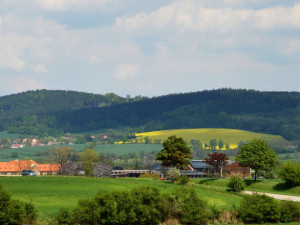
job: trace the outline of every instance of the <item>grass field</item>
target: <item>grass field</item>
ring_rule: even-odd
[[[281,194],[285,195],[300,196],[300,186],[296,187],[289,188],[284,185],[284,181],[280,179],[260,179],[256,182],[255,183],[252,179],[247,181],[247,185],[245,190],[252,191]],[[227,184],[229,183],[229,179],[224,178],[226,179],[221,179],[217,180],[213,179],[204,179],[200,180],[200,184],[203,186],[209,187],[210,188],[214,188],[215,190],[224,191],[227,189]],[[199,182],[195,180],[194,182]]]
[[[190,141],[192,139],[200,140],[202,144],[207,143],[213,139],[221,140],[225,143],[229,143],[231,148],[236,148],[241,141],[248,141],[254,138],[258,138],[267,140],[276,139],[283,139],[281,136],[257,133],[247,131],[232,129],[178,129],[176,130],[167,130],[150,132],[142,133],[138,133],[136,134],[138,142],[142,142],[147,135],[151,140],[159,139],[163,140],[167,139],[169,136],[174,135],[184,138],[186,141]]]
[[[0,139],[10,138],[15,139],[20,137],[20,135],[18,134],[12,134],[5,131],[1,131],[3,132],[0,132]]]
[[[57,213],[61,207],[72,209],[76,206],[79,199],[91,198],[101,191],[126,190],[130,190],[134,188],[146,185],[158,187],[162,193],[172,192],[182,186],[170,183],[166,181],[162,181],[153,179],[127,178],[119,178],[117,179],[105,178],[69,177],[55,176],[40,177],[0,177],[0,182],[7,191],[11,193],[14,199],[18,199],[24,201],[32,201],[36,206],[41,220],[48,218],[53,218]],[[215,205],[216,209],[225,209],[229,210],[238,205],[242,197],[226,191],[229,179],[221,179],[217,180],[209,179],[193,179],[189,186],[193,187],[199,195],[207,200],[211,205]],[[280,180],[261,180],[248,186],[246,190],[254,190],[262,192],[274,192],[273,188],[284,183]],[[288,190],[277,190],[276,193],[285,194],[291,194],[300,196],[300,187],[296,187]],[[287,223],[290,225],[298,223]]]
[[[109,153],[113,153],[119,156],[122,155],[135,152],[139,154],[142,150],[145,154],[150,153],[153,151],[158,151],[162,149],[162,146],[159,144],[123,144],[117,145],[109,144],[107,145],[98,145],[95,149],[100,153],[104,154]],[[47,148],[51,148],[54,146],[37,146],[33,147],[27,147],[16,149],[4,149],[0,150],[0,161],[8,161],[17,159],[12,157],[12,153],[17,153],[18,159],[22,159],[27,158],[34,160],[37,160],[41,158],[45,158],[44,154],[43,153]],[[79,152],[84,150],[87,146],[86,144],[77,144],[75,145],[68,145],[69,147],[73,147],[75,150]]]
[[[25,201],[32,201],[36,206],[41,218],[52,217],[58,212],[61,207],[65,207],[71,209],[75,207],[79,199],[92,197],[97,193],[101,191],[128,190],[145,185],[156,186],[163,192],[171,192],[180,187],[180,185],[173,184],[166,181],[155,180],[151,179],[129,178],[110,179],[98,178],[74,177],[69,177],[49,176],[47,177],[0,177],[0,183],[12,194],[13,198]],[[229,209],[234,205],[238,204],[241,199],[241,197],[222,192],[214,189],[211,190],[202,185],[195,185],[194,186],[198,194],[220,209]]]

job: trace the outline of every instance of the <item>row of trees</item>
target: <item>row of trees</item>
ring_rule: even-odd
[[[52,148],[45,151],[45,153],[47,157],[48,162],[56,164],[60,167],[60,174],[63,174],[63,171],[69,171],[73,169],[69,168],[66,167],[72,167],[78,172],[81,170],[84,170],[86,176],[92,176],[94,171],[95,165],[97,162],[108,163],[106,159],[105,158],[101,158],[99,153],[95,150],[94,149],[86,148],[82,153],[78,154],[73,148],[69,147],[58,147],[56,146]],[[76,168],[74,168],[74,164],[68,164],[72,161],[77,163],[75,167]]]

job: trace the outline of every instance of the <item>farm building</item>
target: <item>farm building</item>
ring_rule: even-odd
[[[42,175],[57,175],[60,169],[59,165],[55,164],[39,164],[36,162],[32,160],[20,160],[22,161],[16,160],[12,160],[14,161],[6,162],[0,162],[0,175],[21,175],[22,170],[32,170],[37,173],[35,174]]]
[[[251,174],[251,169],[248,167],[243,167],[238,164],[238,162],[234,162],[230,164],[223,168],[223,176],[226,177],[230,177],[234,175],[240,175],[244,177],[248,177],[249,178]]]
[[[185,175],[191,178],[196,178],[207,177],[212,176],[210,175],[214,173],[212,171],[213,169],[204,161],[206,160],[192,160],[189,166],[184,170],[180,171],[181,175]],[[224,177],[230,177],[235,174],[239,174],[245,177],[250,177],[250,168],[240,166],[237,162],[234,162],[229,160],[227,166],[221,169],[221,176]],[[159,173],[161,174],[162,173],[162,169],[160,165],[161,164],[155,163],[151,168],[152,173],[153,172]]]

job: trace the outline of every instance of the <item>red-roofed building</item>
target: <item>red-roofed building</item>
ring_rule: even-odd
[[[20,173],[19,169],[15,164],[11,164],[8,162],[0,162],[0,175],[20,175]]]
[[[31,169],[32,169],[32,166],[38,164],[38,163],[32,160],[15,160],[11,161],[8,163],[13,164],[17,166],[19,171],[21,172],[22,170]]]
[[[251,169],[248,167],[244,167],[240,166],[238,162],[233,162],[235,163],[230,164],[223,168],[223,175],[226,177],[230,177],[234,175],[241,175],[243,177],[251,177]]]
[[[37,174],[38,175],[58,175],[58,174],[60,170],[60,169],[59,165],[55,164],[37,164],[33,167],[35,171]]]
[[[23,160],[17,161],[19,160],[12,160],[14,161],[6,162],[0,162],[0,175],[21,175],[21,171],[24,170],[31,170],[35,171],[37,175],[55,175],[59,174],[60,168],[58,164],[39,164],[36,162],[32,160]]]

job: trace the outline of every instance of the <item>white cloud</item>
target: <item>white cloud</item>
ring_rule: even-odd
[[[49,88],[47,85],[28,75],[29,76],[23,75],[19,75],[15,76],[12,76],[5,79],[0,79],[0,85],[2,89],[9,89],[9,92],[12,93],[17,93],[29,90],[33,90],[40,89]]]
[[[26,62],[22,60],[20,56],[20,51],[19,53],[18,49],[13,46],[5,46],[5,44],[1,44],[0,42],[0,50],[1,48],[0,57],[0,67],[3,68],[8,68],[17,71],[21,71],[25,68],[26,64]],[[2,37],[1,39],[3,39]]]
[[[121,65],[118,65],[116,68],[116,70],[113,76],[116,79],[122,81],[127,80],[131,80],[135,78],[138,74],[140,71],[140,66],[131,64],[125,64]]]
[[[54,11],[58,11],[77,10],[92,9],[96,7],[101,7],[106,5],[106,4],[111,2],[111,0],[83,0],[85,1],[79,0],[32,0],[33,4],[39,6],[45,10]]]
[[[49,71],[48,70],[45,64],[39,63],[41,64],[34,65],[33,68],[34,71],[39,72],[45,73]]]
[[[300,4],[290,5],[274,0],[212,0],[195,1],[189,0],[163,1],[155,0],[156,7],[146,9],[136,0],[122,0],[122,5],[127,4],[124,11],[115,11],[112,16],[105,8],[116,4],[119,0],[104,1],[92,0],[88,1],[74,0],[30,0],[21,2],[17,0],[3,0],[0,4],[1,17],[0,34],[0,60],[1,76],[8,76],[15,71],[23,75],[23,81],[29,80],[31,76],[38,76],[39,80],[33,79],[26,87],[31,88],[49,85],[53,88],[83,90],[110,91],[126,93],[157,95],[162,93],[195,90],[203,88],[215,88],[225,86],[239,87],[238,84],[246,84],[254,77],[259,87],[269,87],[269,81],[260,82],[259,78],[278,80],[283,72],[289,78],[291,87],[298,83],[290,77],[297,77],[298,67],[295,62],[300,60],[299,37],[300,17]],[[93,11],[90,15],[90,10],[100,11],[101,16],[97,17]],[[91,17],[82,23],[80,19],[85,16]],[[165,90],[163,86],[167,81],[171,83]],[[22,78],[9,84],[22,83]],[[98,18],[100,23],[93,23]],[[272,79],[274,74],[279,78]],[[94,25],[87,24],[89,20]],[[57,79],[62,80],[58,85]]]
[[[173,26],[180,30],[200,31],[203,32],[215,30],[221,33],[225,33],[249,30],[255,29],[266,30],[282,28],[300,28],[300,4],[296,4],[292,7],[285,7],[281,6],[277,7],[270,7],[265,9],[257,10],[222,8],[205,8],[201,2],[185,1],[180,1],[161,8],[154,12],[148,14],[142,13],[136,15],[132,17],[122,18],[116,18],[116,27],[123,28],[128,32],[135,32],[147,28],[148,30],[154,32],[150,28],[156,30],[160,30],[164,29],[168,26]]]

